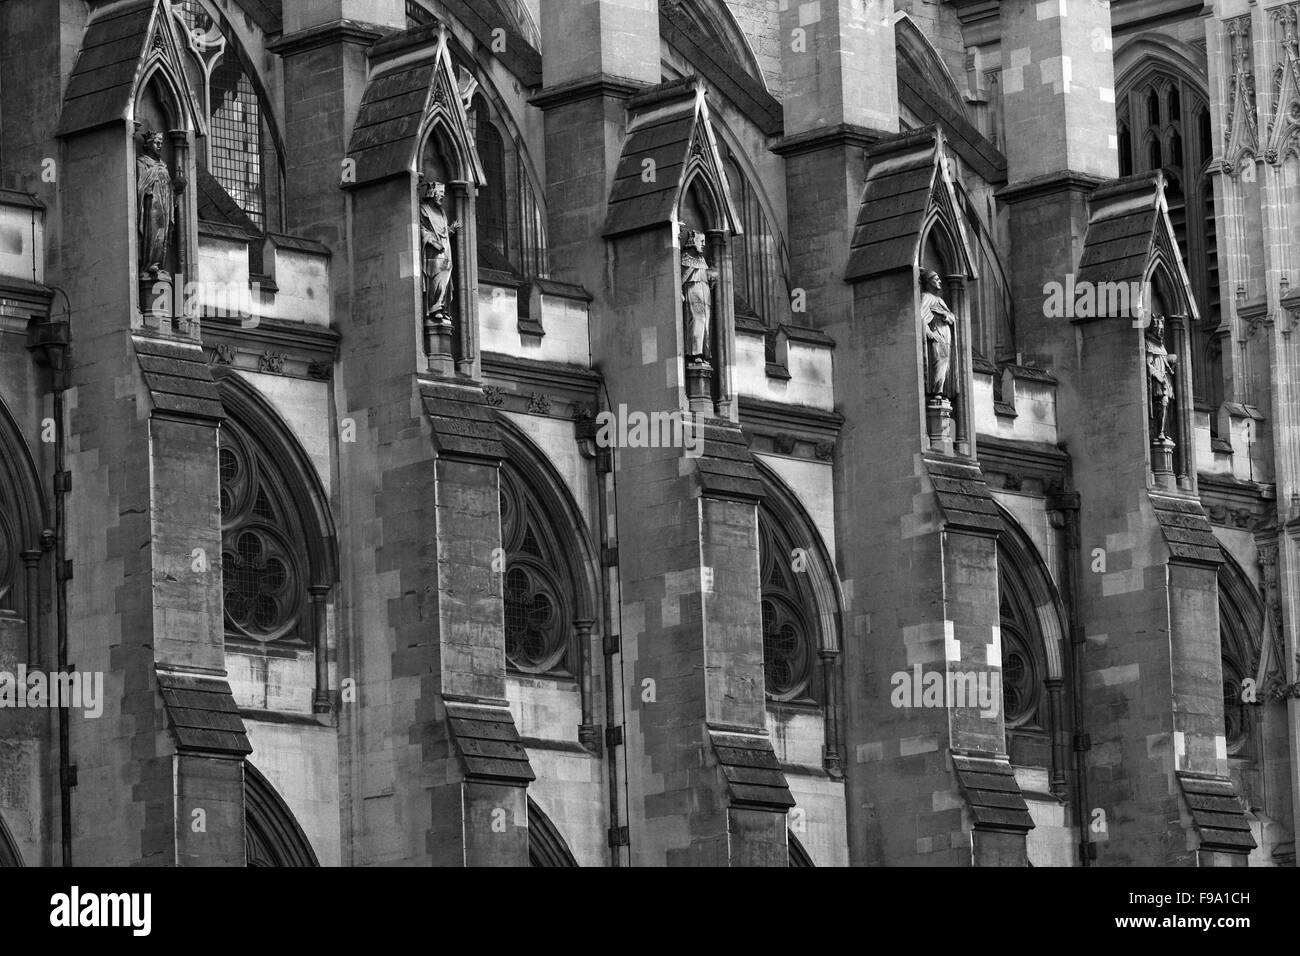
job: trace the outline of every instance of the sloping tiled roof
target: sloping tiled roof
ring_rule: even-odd
[[[928,127],[880,142],[868,150],[869,171],[850,246],[850,254],[845,279],[854,281],[912,266],[937,175],[940,139],[935,128]]]
[[[1191,321],[1197,319],[1197,310],[1190,284],[1168,216],[1163,172],[1153,171],[1108,182],[1095,190],[1089,198],[1090,208],[1089,225],[1076,279],[1077,288],[1096,288],[1105,283],[1139,284],[1144,281],[1153,255],[1160,250],[1173,274],[1172,281],[1181,287],[1183,301],[1178,305],[1186,310]],[[1092,318],[1128,318],[1137,305],[1126,296],[1114,297],[1098,294]],[[1113,298],[1117,307],[1129,309],[1124,315],[1112,316],[1108,313]]]
[[[690,76],[653,87],[628,100],[629,121],[628,129],[610,195],[604,236],[612,237],[672,222],[692,154],[697,150],[721,178],[725,176],[710,127],[703,86],[697,77]],[[739,233],[739,218],[732,206],[729,191],[722,199],[727,207],[723,212],[733,233]]]
[[[155,410],[171,415],[218,421],[225,418],[224,409],[203,350],[194,344],[143,337],[133,335],[132,340],[145,383],[151,394]]]
[[[447,701],[446,706],[449,732],[462,758],[466,775],[473,779],[493,780],[511,783],[528,783],[536,778],[509,709],[504,706]]]
[[[440,454],[479,458],[500,459],[506,457],[495,412],[487,404],[481,388],[437,382],[424,382],[420,385],[424,408],[433,427],[435,445]]]
[[[743,434],[737,427],[715,424],[704,424],[703,453],[697,460],[696,471],[703,492],[712,496],[756,500],[761,499],[764,495],[762,482]]]
[[[157,673],[158,688],[179,750],[192,752],[245,755],[253,752],[230,687],[227,681],[209,677],[177,673],[159,669]]]
[[[374,46],[369,54],[377,72],[368,79],[346,154],[355,162],[355,185],[371,183],[407,172],[418,163],[419,136],[426,116],[441,112],[453,137],[463,138],[461,145],[473,166],[472,177],[480,184],[484,183],[481,166],[474,152],[457,79],[448,48],[449,38],[445,26],[437,22],[395,33]],[[408,55],[418,49],[420,56],[387,70],[381,61],[398,54]]]
[[[57,135],[65,136],[124,120],[128,115],[138,72],[148,58],[150,37],[154,35],[156,19],[161,16],[169,56],[176,56],[179,49],[173,18],[165,13],[158,0],[138,0],[104,11],[89,23],[82,38],[80,52],[65,92]],[[192,108],[192,103],[187,96],[182,108]]]
[[[1221,850],[1230,852],[1245,853],[1256,847],[1243,806],[1230,779],[1193,774],[1185,771],[1176,771],[1177,776],[1187,804],[1202,840],[1202,849]]]
[[[1180,561],[1216,565],[1222,563],[1222,553],[1207,516],[1199,501],[1194,499],[1165,496],[1153,493],[1149,495],[1163,536],[1173,558]]]
[[[943,513],[946,527],[964,529],[987,533],[1000,531],[1005,527],[978,464],[954,460],[925,457],[924,462],[939,505]]]
[[[784,773],[781,769],[770,740],[766,735],[737,733],[709,728],[708,732],[719,767],[727,783],[733,805],[739,805],[769,809],[784,810],[795,805]]]
[[[1035,827],[1013,771],[1007,761],[953,754],[952,759],[955,772],[966,799],[976,828],[1007,830],[1026,832]]]

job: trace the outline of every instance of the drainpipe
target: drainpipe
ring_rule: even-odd
[[[63,319],[30,319],[27,328],[27,345],[37,363],[50,367],[55,431],[55,468],[53,479],[55,502],[55,526],[53,530],[56,579],[55,603],[57,635],[56,672],[61,675],[68,671],[68,584],[70,569],[66,556],[66,496],[70,490],[71,476],[66,470],[65,418],[64,395],[70,383],[70,303]],[[61,702],[58,712],[60,811],[62,865],[72,866],[72,835],[71,790],[75,782],[75,768],[71,765],[69,737],[69,715],[66,702]]]
[[[1080,577],[1080,500],[1077,491],[1048,497],[1048,510],[1060,513],[1066,539],[1064,584],[1063,590],[1069,622],[1069,661],[1075,780],[1076,824],[1079,832],[1081,865],[1088,868],[1095,858],[1096,848],[1091,836],[1089,815],[1086,754],[1090,746],[1090,739],[1084,728],[1082,665],[1085,637],[1079,609]]]

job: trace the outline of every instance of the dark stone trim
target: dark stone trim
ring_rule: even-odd
[[[1071,191],[1089,195],[1108,180],[1086,173],[1080,173],[1068,170],[1061,170],[1027,180],[1015,182],[1003,187],[995,192],[995,198],[1006,203],[1013,204],[1055,195],[1063,191]]]
[[[528,104],[545,111],[561,106],[596,98],[608,97],[627,100],[650,85],[645,82],[603,73],[599,73],[551,87],[546,87],[528,100]]]
[[[927,455],[922,458],[937,501],[944,518],[945,530],[963,531],[981,535],[998,535],[1004,527],[1000,511],[994,501],[977,462]]]
[[[301,322],[267,317],[259,318],[256,325],[244,327],[240,319],[225,317],[204,317],[201,325],[203,346],[211,366],[228,366],[245,372],[265,372],[263,360],[268,353],[284,360],[280,371],[271,373],[293,378],[317,380],[328,378],[339,353],[341,335],[331,327],[310,325]]]
[[[595,298],[582,285],[538,277],[532,280],[532,284],[544,295],[566,298],[581,301],[591,302]]]
[[[1035,479],[1041,482],[1045,494],[1061,491],[1067,487],[1071,460],[1067,452],[1052,444],[1010,439],[982,434],[976,436],[976,447],[981,470],[986,474],[996,474]]]
[[[1212,524],[1241,530],[1258,531],[1273,527],[1276,521],[1275,497],[1265,497],[1266,486],[1259,483],[1235,478],[1229,475],[1221,475],[1201,472],[1197,477],[1197,485],[1202,505]]]
[[[226,418],[220,396],[201,348],[194,343],[132,335],[132,342],[144,382],[151,394],[153,406],[152,414],[156,417],[168,417],[181,420],[217,423]]]
[[[870,149],[890,133],[854,124],[841,123],[823,127],[784,137],[771,147],[771,151],[787,159],[793,157],[835,148],[853,148]]]
[[[34,194],[23,191],[5,188],[0,188],[0,205],[14,206],[42,210],[46,209],[46,204]]]
[[[448,733],[460,756],[462,767],[468,779],[524,787],[536,778],[509,709],[504,703],[456,701],[444,699]]]
[[[346,19],[340,19],[282,37],[266,45],[267,50],[282,57],[286,57],[337,43],[350,43],[369,47],[394,31],[377,25]]]
[[[834,339],[821,330],[788,324],[780,324],[778,328],[778,334],[784,334],[789,341],[818,346],[834,350],[836,344]]]
[[[598,373],[577,365],[522,358],[494,352],[483,352],[482,367],[485,380],[506,385],[497,395],[499,402],[493,403],[510,411],[529,412],[530,397],[533,391],[551,398],[551,417],[571,417],[580,406],[592,406],[593,415],[602,378]]]
[[[1155,515],[1173,563],[1217,568],[1223,561],[1221,549],[1212,531],[1208,518],[1198,499],[1163,495],[1152,491],[1148,495],[1155,511]]]

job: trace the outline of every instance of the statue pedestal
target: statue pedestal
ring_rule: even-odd
[[[1156,438],[1151,445],[1151,461],[1153,475],[1158,486],[1168,490],[1174,490],[1176,486],[1173,464],[1173,451],[1176,445],[1172,440]]]
[[[707,362],[697,361],[688,361],[686,368],[686,389],[691,412],[699,417],[714,413],[714,404],[712,392],[712,368]]]
[[[161,272],[158,277],[142,277],[138,279],[138,303],[146,328],[161,330],[165,328],[173,314],[174,286],[171,276]]]
[[[926,402],[926,416],[927,434],[931,450],[947,455],[953,454],[953,438],[952,405],[948,398],[941,396],[928,396]]]
[[[437,375],[452,376],[455,370],[453,350],[453,331],[451,321],[444,316],[439,318],[426,317],[424,321],[425,346],[428,359],[428,371]]]

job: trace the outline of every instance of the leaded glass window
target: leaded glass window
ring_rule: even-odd
[[[782,701],[812,698],[816,645],[814,624],[818,619],[806,578],[809,572],[806,556],[802,560],[788,537],[765,511],[759,510],[759,545],[762,629],[766,691],[770,698]]]
[[[536,674],[568,674],[574,671],[571,650],[573,587],[564,580],[561,563],[551,551],[552,546],[547,521],[539,503],[528,492],[521,476],[508,464],[502,467],[500,474],[501,541],[506,557],[503,592],[505,624],[505,651],[508,664],[513,670]]]
[[[222,529],[223,604],[226,632],[231,635],[264,643],[276,641],[306,641],[307,634],[299,633],[305,594],[304,560],[298,532],[290,517],[290,510],[279,494],[285,483],[274,474],[274,468],[247,435],[227,420],[220,430],[219,464]]]

